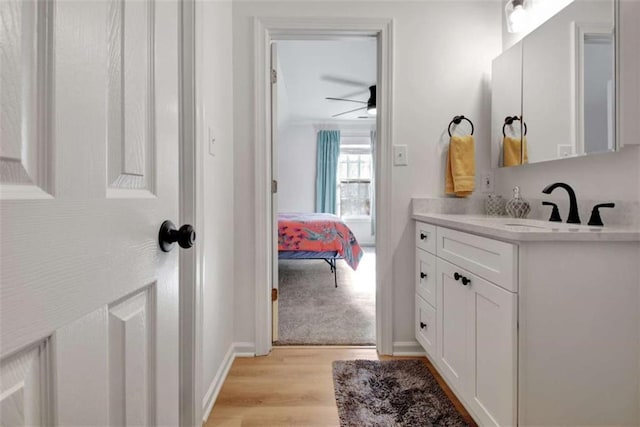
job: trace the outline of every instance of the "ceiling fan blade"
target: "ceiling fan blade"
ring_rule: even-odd
[[[367,108],[366,106],[364,107],[363,107],[347,111],[333,115],[332,117],[337,117],[350,113],[357,111],[363,110]]]
[[[367,102],[363,101],[347,99],[343,98],[328,97],[324,98],[328,100],[343,101],[352,102],[356,103],[367,104]]]
[[[323,80],[335,83],[343,84],[353,86],[368,88],[371,84],[364,82],[347,78],[340,77],[328,75],[324,75],[320,77]]]

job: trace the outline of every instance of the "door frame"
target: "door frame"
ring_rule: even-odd
[[[201,40],[201,29],[196,26],[196,9],[201,6],[194,0],[180,0],[179,13],[179,103],[180,125],[179,158],[179,224],[192,224],[196,231],[198,239],[192,250],[181,250],[179,254],[179,387],[179,421],[181,426],[201,426],[203,414],[201,382],[202,364],[202,325],[203,299],[202,295],[203,225],[203,157],[202,138],[197,129],[200,111],[197,107],[197,89],[201,84],[198,71],[202,55],[198,54],[196,50],[199,44],[195,40]]]
[[[271,299],[272,275],[272,264],[271,183],[272,178],[270,146],[271,124],[270,79],[270,45],[273,40],[333,39],[357,36],[373,36],[377,38],[378,49],[377,130],[377,161],[375,166],[376,186],[376,346],[379,354],[392,354],[393,299],[391,231],[392,185],[391,177],[393,106],[393,19],[345,18],[312,18],[308,17],[268,18],[255,17],[254,22],[254,37],[255,133],[254,137],[255,203],[255,314],[255,351],[256,355],[267,355],[272,349],[272,303]]]

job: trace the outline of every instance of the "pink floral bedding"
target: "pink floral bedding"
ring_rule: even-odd
[[[356,270],[363,253],[354,235],[344,222],[336,215],[324,213],[280,213],[278,217],[278,251],[309,251],[318,252],[337,251],[352,269]]]

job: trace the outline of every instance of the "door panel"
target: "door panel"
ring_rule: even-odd
[[[49,44],[51,25],[50,3],[19,0],[0,1],[0,13],[3,18],[3,23],[0,28],[2,63],[0,70],[1,91],[0,95],[0,190],[3,198],[48,198],[53,190],[51,173],[52,163],[52,150],[49,129],[50,84],[51,68],[50,60],[52,51]]]
[[[482,425],[516,425],[517,349],[517,295],[501,288],[466,271],[464,275],[472,280],[469,286],[469,312],[468,341],[469,355],[468,365],[472,371],[469,393],[469,401],[475,413],[482,417]]]
[[[468,290],[458,281],[454,280],[454,272],[462,270],[437,257],[437,279],[438,315],[437,326],[438,358],[437,362],[447,380],[460,394],[464,389],[464,381],[468,376],[466,363],[468,323],[467,314],[467,300]]]
[[[23,416],[35,416],[33,425],[178,425],[178,252],[162,253],[156,241],[160,224],[166,219],[178,220],[178,151],[179,129],[178,74],[178,1],[99,0],[46,2],[34,1],[2,2],[2,133],[0,141],[0,251],[0,372],[19,379],[19,372],[29,372],[23,386],[3,381],[0,385],[2,425],[16,415],[11,408],[22,407]],[[30,368],[15,368],[18,359],[31,357]]]
[[[52,421],[49,402],[46,400],[48,388],[47,370],[49,346],[48,342],[44,341],[3,360],[0,364],[0,382],[2,389],[0,396],[0,425],[4,426],[33,425],[50,425]]]
[[[155,147],[154,128],[154,105],[155,93],[153,84],[154,72],[152,65],[154,61],[154,38],[153,27],[154,3],[141,1],[125,2],[111,1],[108,8],[108,67],[107,124],[109,189],[146,189],[153,192],[153,172],[155,168],[152,160]]]

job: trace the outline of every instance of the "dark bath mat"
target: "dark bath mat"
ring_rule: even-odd
[[[468,426],[422,361],[414,359],[404,360],[378,361],[373,360],[333,361],[333,375],[335,395],[341,426],[459,426]]]

